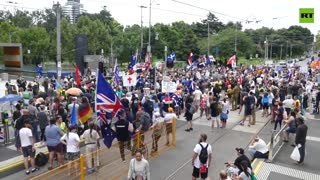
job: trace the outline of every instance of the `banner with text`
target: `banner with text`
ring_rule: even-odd
[[[172,93],[176,92],[177,88],[177,86],[178,84],[174,82],[170,81],[162,81],[162,92]]]

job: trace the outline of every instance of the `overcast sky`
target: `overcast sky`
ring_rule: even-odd
[[[176,0],[178,1],[186,3],[209,10],[213,12],[217,12],[216,15],[222,22],[226,23],[229,21],[243,21],[244,28],[259,28],[263,26],[270,27],[277,29],[282,28],[287,28],[292,25],[300,25],[309,28],[315,35],[320,29],[320,0]],[[149,7],[149,0],[81,0],[86,10],[91,13],[99,12],[105,5],[108,11],[110,11],[113,17],[122,24],[125,25],[140,24],[141,12],[138,6],[143,5]],[[152,24],[157,23],[164,23],[166,24],[181,20],[190,23],[206,18],[208,11],[198,8],[192,7],[170,0],[152,0]],[[0,4],[4,4],[10,1],[15,2],[17,6],[37,8],[41,9],[52,6],[53,0],[0,0]],[[315,24],[299,24],[299,8],[315,8]],[[148,26],[149,20],[149,9],[143,9],[143,18],[144,26]],[[245,20],[262,20],[258,23],[245,24]],[[67,0],[60,0],[60,4],[64,4]]]

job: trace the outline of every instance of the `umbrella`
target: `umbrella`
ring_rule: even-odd
[[[81,94],[82,93],[81,89],[77,88],[71,88],[67,90],[66,93],[70,95],[74,95],[77,96]]]
[[[21,96],[16,95],[12,94],[9,94],[0,98],[0,103],[10,102],[10,103],[15,101],[19,101],[23,99]]]

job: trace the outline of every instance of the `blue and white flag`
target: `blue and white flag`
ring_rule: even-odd
[[[166,60],[167,62],[171,61],[175,61],[176,60],[176,56],[174,52],[173,52],[169,55],[168,55]]]
[[[208,53],[207,52],[205,57],[206,59],[206,65],[210,65],[211,63],[211,61]]]
[[[70,122],[71,126],[76,126],[77,124],[77,115],[75,102],[74,101],[71,115],[71,119]]]
[[[134,69],[133,68],[137,63],[137,57],[138,59],[137,54],[138,53],[134,54],[133,51],[130,57],[130,60],[128,66],[128,70],[130,69]]]
[[[120,85],[120,81],[119,70],[117,62],[117,58],[116,61],[114,68],[114,81],[117,87],[121,86]]]

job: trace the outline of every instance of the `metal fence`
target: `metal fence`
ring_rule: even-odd
[[[86,154],[81,154],[79,159],[71,161],[64,165],[39,175],[30,179],[32,180],[40,180],[44,179],[51,180],[80,179],[80,180],[89,179],[105,179],[112,180],[125,179],[128,171],[129,163],[136,149],[141,150],[145,159],[154,159],[160,156],[164,152],[176,146],[176,120],[174,119],[171,124],[163,124],[162,128],[156,129],[151,129],[146,132],[136,132],[128,143],[123,146],[121,142],[116,142],[109,148],[101,148]],[[122,160],[120,153],[120,146],[124,148],[124,153],[125,161]],[[169,131],[171,132],[169,139],[169,143],[168,145],[166,136]],[[91,167],[95,171],[91,171]]]
[[[272,162],[274,158],[281,149],[284,144],[283,140],[282,142],[283,136],[283,134],[286,129],[287,129],[288,125],[286,124],[277,132],[278,131],[273,131],[271,135],[271,141],[270,139],[269,149],[268,162]]]

